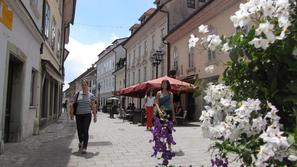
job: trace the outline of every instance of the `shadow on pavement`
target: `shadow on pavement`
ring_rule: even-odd
[[[99,152],[94,152],[96,153],[90,152],[85,153],[87,154],[83,154],[80,152],[73,152],[72,155],[80,157],[84,157],[86,159],[90,159],[94,157],[99,155]]]

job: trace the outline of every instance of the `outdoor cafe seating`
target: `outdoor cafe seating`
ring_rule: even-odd
[[[195,87],[191,84],[166,76],[155,79],[147,81],[145,82],[130,86],[131,87],[124,88],[120,90],[115,93],[116,96],[127,96],[142,99],[145,95],[146,91],[149,89],[160,90],[161,86],[161,84],[164,79],[169,80],[171,87],[171,91],[174,93],[184,93],[193,92],[194,88]],[[127,107],[127,109],[123,109],[123,119],[126,119],[132,121],[132,123],[141,123],[143,126],[145,123],[145,109],[143,109]],[[185,119],[186,113],[185,114],[185,115],[177,119],[183,123]]]

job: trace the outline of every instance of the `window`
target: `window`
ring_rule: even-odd
[[[140,83],[140,79],[141,75],[140,74],[141,70],[139,68],[138,70],[138,83]]]
[[[192,8],[195,9],[195,0],[187,0],[187,6],[188,8]]]
[[[141,57],[141,43],[139,46],[139,57],[138,57],[140,61]]]
[[[37,88],[37,71],[34,69],[32,69],[31,76],[31,91],[30,102],[30,106],[35,106],[36,104],[36,96],[37,90],[36,92]]]
[[[174,47],[173,60],[173,68],[177,73],[178,69],[178,60],[177,49],[178,48]]]
[[[208,49],[208,60],[210,61],[215,59],[216,55],[215,56],[215,51],[210,51],[212,50]]]
[[[155,49],[154,44],[155,46],[155,35],[152,35],[152,44],[151,48],[152,46],[152,51],[156,50]]]
[[[165,34],[164,35],[165,31],[165,28],[162,28],[161,31],[161,39],[163,39],[163,38]]]
[[[133,62],[131,63],[135,64],[135,50],[133,50]]]
[[[130,73],[128,73],[127,85],[130,85]]]
[[[150,71],[152,71],[151,75],[151,79],[154,79],[155,75],[155,66],[152,65],[152,70]]]
[[[47,39],[48,37],[49,39],[50,24],[50,9],[47,1],[43,4],[45,4],[44,9],[44,13],[43,17],[44,15],[43,22],[43,32]]]
[[[203,3],[207,1],[205,0],[198,0],[198,2],[202,2]]]
[[[144,41],[144,54],[147,54],[147,41]]]
[[[189,55],[188,53],[189,59],[188,58],[189,61],[189,68],[193,68],[194,66],[194,48],[192,47],[190,48],[189,49]]]
[[[144,81],[148,80],[147,79],[147,75],[146,77],[147,73],[147,67],[145,65],[144,70],[143,82]]]
[[[55,44],[56,40],[55,42],[56,38],[56,22],[54,17],[53,16],[52,21],[51,36],[51,47],[54,52],[55,50],[55,46],[56,42]]]
[[[127,66],[130,66],[131,64],[131,54],[128,54],[128,62]]]
[[[133,72],[133,84],[135,84],[135,72]]]
[[[57,57],[59,58],[60,57],[60,53],[61,45],[60,46],[61,39],[60,41],[61,37],[60,38],[61,35],[60,30],[58,30],[57,39],[58,37],[57,41],[58,39],[57,44]]]

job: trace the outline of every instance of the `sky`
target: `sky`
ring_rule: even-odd
[[[155,7],[154,0],[77,0],[75,15],[74,25],[71,26],[69,43],[65,46],[70,52],[65,63],[65,83],[64,90],[69,87],[68,83],[72,81],[98,60],[96,56],[116,39],[119,38],[128,37],[130,34],[129,28],[135,23],[139,23],[139,19],[142,14],[151,7]]]

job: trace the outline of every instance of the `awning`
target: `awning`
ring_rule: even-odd
[[[160,90],[161,88],[161,84],[163,80],[167,80],[170,82],[171,90],[171,91],[175,93],[180,92],[186,93],[189,92],[193,92],[195,86],[189,83],[178,80],[167,76],[165,76],[157,79],[151,80],[145,82],[130,86],[131,87],[124,88],[118,91],[117,95],[131,96],[134,97],[143,97],[148,89]]]

